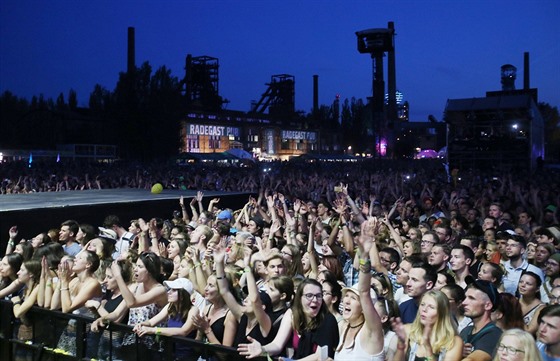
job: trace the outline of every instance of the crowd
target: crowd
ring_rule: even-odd
[[[374,170],[363,165],[322,167],[278,164],[264,175],[261,168],[169,174],[156,177],[166,188],[244,190],[256,193],[234,209],[221,207],[219,198],[206,199],[201,191],[191,200],[179,199],[180,211],[154,219],[121,220],[115,215],[108,215],[100,226],[68,220],[28,240],[24,227],[13,225],[0,267],[0,297],[12,299],[14,316],[21,320],[16,336],[25,341],[33,336],[33,323],[25,315],[33,305],[92,317],[86,352],[88,357],[106,360],[111,345],[116,360],[148,360],[160,350],[160,336],[183,336],[235,348],[246,358],[264,356],[311,360],[516,360],[560,360],[560,226],[558,220],[560,197],[558,175],[543,172],[530,176],[448,172],[444,169]],[[59,337],[57,346],[72,354],[76,353],[75,331],[71,321]],[[178,342],[172,351],[176,359],[197,359],[196,351]],[[129,324],[134,332],[111,335],[105,327],[111,323]]]

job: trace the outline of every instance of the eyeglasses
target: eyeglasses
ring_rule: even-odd
[[[333,294],[331,292],[323,291],[323,297],[326,296],[332,296]]]
[[[543,264],[546,266],[557,267],[560,265],[557,263],[552,261],[548,261]]]
[[[380,261],[386,263],[391,263],[391,260],[389,259],[385,259],[381,257],[380,256]]]
[[[426,240],[422,240],[421,243],[422,244],[434,244],[437,242],[434,242]]]
[[[283,256],[290,257],[294,256],[293,255],[289,253],[283,251],[281,252],[280,252]]]
[[[312,301],[315,297],[318,300],[322,300],[323,298],[323,294],[321,293],[315,294],[311,293],[307,293],[303,295],[308,301]]]
[[[511,347],[505,345],[500,343],[498,347],[498,351],[502,352],[502,351],[506,350],[509,355],[515,356],[518,352],[525,353],[525,351]]]

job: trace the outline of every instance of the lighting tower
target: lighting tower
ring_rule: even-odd
[[[371,101],[373,120],[373,130],[377,154],[383,156],[387,154],[387,146],[392,147],[392,130],[397,119],[396,90],[396,78],[395,55],[394,37],[395,33],[393,22],[388,22],[388,28],[381,28],[369,29],[356,32],[358,51],[361,53],[371,54],[374,72],[373,77],[373,96]],[[385,88],[383,65],[383,58],[386,51],[388,54],[388,92],[389,98],[386,110],[384,102]]]

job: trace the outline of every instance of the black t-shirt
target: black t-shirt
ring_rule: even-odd
[[[500,337],[501,337],[502,331],[501,329],[497,327],[494,323],[490,322],[478,332],[476,334],[472,334],[473,326],[468,326],[460,332],[460,336],[465,343],[469,343],[473,345],[473,351],[480,350],[485,352],[493,357]]]

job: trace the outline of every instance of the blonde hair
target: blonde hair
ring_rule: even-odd
[[[448,350],[452,348],[458,331],[451,321],[451,317],[448,298],[443,292],[435,290],[430,290],[424,294],[420,302],[421,302],[427,297],[431,297],[436,301],[437,311],[437,319],[430,336],[431,344],[434,353],[439,354],[443,349]],[[420,321],[420,313],[418,313],[410,328],[409,340],[410,340],[419,344],[423,341],[423,326]]]
[[[541,361],[542,359],[540,352],[536,346],[534,337],[529,333],[523,330],[515,328],[503,332],[498,342],[498,346],[500,344],[505,336],[512,336],[520,340],[521,344],[521,348],[524,352],[524,356],[523,360],[530,361]],[[500,357],[499,355],[499,351],[496,351],[496,354],[492,361],[499,361]]]

